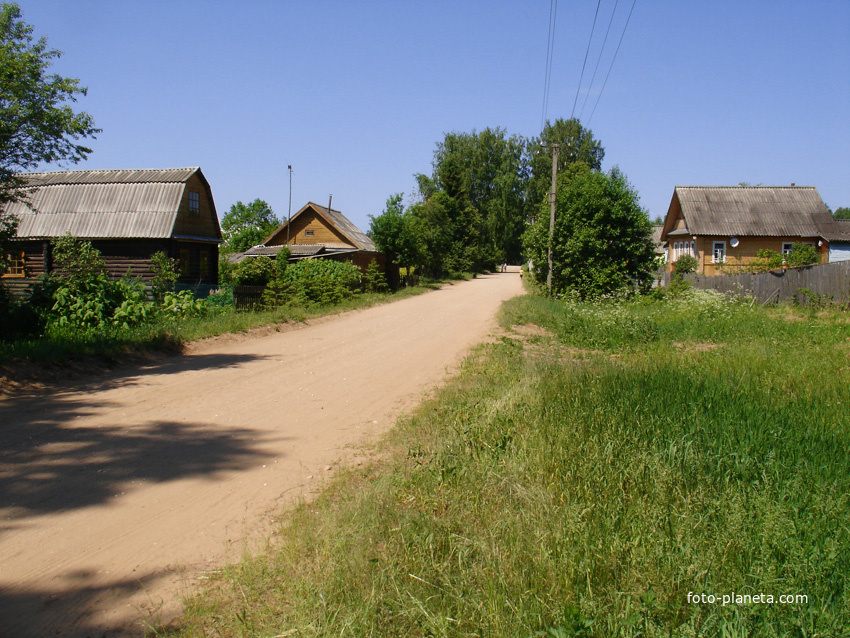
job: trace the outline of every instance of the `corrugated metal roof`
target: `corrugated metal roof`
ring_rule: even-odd
[[[128,169],[106,170],[83,170],[30,173],[23,176],[29,185],[36,186],[62,184],[116,184],[165,182],[166,183],[177,183],[186,182],[192,174],[199,170],[199,167],[186,167],[182,168],[162,169]]]
[[[782,236],[823,237],[827,239],[841,232],[814,186],[751,187],[747,186],[722,187],[712,186],[676,186],[674,197],[678,198],[689,234],[698,235]]]
[[[27,195],[28,203],[20,202],[6,206],[6,211],[17,216],[19,221],[17,238],[46,238],[60,236],[69,233],[82,238],[166,238],[171,235],[186,182],[198,169],[194,168],[155,170],[65,171],[22,175],[30,188]]]

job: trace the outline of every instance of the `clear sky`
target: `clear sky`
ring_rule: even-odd
[[[540,133],[551,0],[418,0],[229,0],[20,0],[24,19],[65,55],[53,66],[62,75],[80,78],[90,91],[76,106],[91,113],[102,132],[88,161],[71,169],[200,167],[209,181],[220,217],[238,200],[265,199],[282,219],[289,206],[289,164],[293,165],[292,212],[309,201],[333,205],[364,230],[392,193],[414,191],[414,173],[430,173],[435,144],[447,133],[498,127],[529,138]],[[559,0],[547,116],[551,119],[578,115],[606,150],[603,168],[620,165],[652,217],[665,214],[675,185],[814,184],[830,208],[850,205],[850,0],[637,0],[604,92],[599,94],[633,0],[602,0],[581,89],[579,83],[597,3],[592,0]],[[592,86],[588,90],[612,12],[611,30]]]

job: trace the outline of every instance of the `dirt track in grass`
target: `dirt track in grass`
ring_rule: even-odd
[[[523,292],[517,269],[510,273],[490,275],[401,301],[316,321],[295,329],[215,339],[192,345],[185,355],[72,380],[36,390],[15,392],[0,399],[0,637],[53,636],[140,636],[145,627],[167,621],[180,613],[180,598],[207,573],[269,537],[274,515],[295,499],[312,494],[339,463],[357,462],[361,447],[391,427],[395,419],[443,379],[470,348],[496,330],[495,314],[502,301]]]

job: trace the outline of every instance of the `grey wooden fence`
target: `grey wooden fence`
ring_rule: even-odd
[[[836,304],[850,304],[850,260],[833,263],[781,270],[758,274],[744,273],[720,276],[689,275],[685,277],[696,288],[753,296],[762,303],[792,301],[796,300],[805,305],[811,295],[817,295],[820,299],[829,298]],[[669,283],[669,272],[664,279],[664,284]]]

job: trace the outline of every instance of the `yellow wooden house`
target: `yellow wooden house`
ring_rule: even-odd
[[[829,261],[831,243],[842,243],[850,239],[844,227],[834,220],[815,187],[790,185],[774,187],[756,186],[676,186],[660,236],[660,245],[664,248],[668,271],[672,271],[673,263],[685,254],[697,258],[697,272],[706,275],[729,274],[744,267],[757,258],[758,250],[769,249],[781,254],[789,254],[794,243],[807,243],[815,248],[824,264]]]

